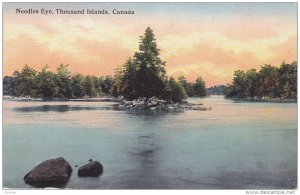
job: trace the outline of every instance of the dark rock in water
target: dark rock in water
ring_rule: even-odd
[[[78,176],[81,177],[97,177],[103,173],[103,167],[100,162],[96,161],[93,161],[79,168],[78,172]]]
[[[87,161],[91,161],[90,162],[94,160],[90,159]]]
[[[78,165],[75,165],[75,167],[78,167]]]
[[[64,158],[60,157],[59,158],[47,160],[41,163],[24,176],[24,182],[35,187],[56,187],[60,188],[64,187],[67,183],[71,175],[72,171],[72,169],[70,165]]]

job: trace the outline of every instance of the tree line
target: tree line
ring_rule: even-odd
[[[14,72],[13,76],[4,76],[4,87],[8,82],[12,88],[11,92],[3,95],[11,95],[19,97],[27,97],[51,99],[54,98],[80,98],[89,97],[112,96],[116,97],[121,96],[129,96],[131,91],[120,91],[120,88],[125,87],[120,84],[120,75],[98,77],[89,75],[85,76],[80,74],[72,75],[68,68],[68,65],[61,64],[55,72],[50,71],[48,66],[43,67],[41,71],[39,72],[27,65],[22,68],[21,72],[17,71]],[[184,76],[181,76],[176,80],[172,77],[165,81],[166,86],[166,90],[172,101],[180,101],[186,97],[190,97],[195,96],[202,97],[207,95],[205,83],[200,76],[195,82],[188,82]],[[145,97],[142,93],[140,97]],[[153,93],[148,95],[152,97]]]
[[[13,89],[12,91],[12,95],[17,96],[26,96],[44,98],[48,99],[55,98],[75,98],[92,97],[96,97],[101,95],[108,94],[114,83],[114,78],[109,76],[104,77],[88,76],[90,75],[85,76],[78,74],[72,76],[68,68],[68,65],[61,64],[55,72],[50,71],[48,66],[43,67],[41,71],[39,72],[27,65],[24,66],[21,72],[15,71],[11,79],[13,81],[12,85]]]
[[[47,65],[39,72],[27,65],[24,66],[21,72],[16,71],[12,77],[13,85],[12,95],[17,96],[25,96],[45,98],[72,98],[95,97],[103,95],[122,96],[128,100],[144,97],[149,98],[153,96],[175,102],[179,102],[188,97],[196,96],[201,97],[208,95],[205,85],[205,81],[199,76],[195,82],[188,82],[184,76],[180,76],[179,78],[167,77],[165,67],[166,62],[161,60],[159,56],[160,51],[157,47],[156,40],[152,29],[148,27],[143,36],[140,37],[139,51],[135,53],[133,57],[128,59],[123,65],[117,68],[114,76],[99,77],[93,76],[84,76],[80,74],[72,75],[67,66],[63,64],[58,67],[55,72],[50,71]]]
[[[286,64],[284,61],[279,67],[277,67],[270,65],[262,65],[257,73],[256,69],[250,69],[245,72],[241,70],[236,70],[234,73],[233,82],[225,88],[225,96],[231,98],[264,98],[262,97],[274,98],[297,99],[297,63],[296,61],[290,64]]]

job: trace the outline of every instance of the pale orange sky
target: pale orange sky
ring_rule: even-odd
[[[112,75],[116,67],[122,64],[138,50],[139,36],[143,34],[145,29],[149,26],[153,29],[156,36],[158,46],[161,50],[161,58],[167,62],[166,67],[168,75],[173,76],[183,75],[191,81],[199,76],[203,77],[208,86],[231,83],[233,71],[237,69],[246,70],[252,68],[259,69],[259,65],[265,64],[280,65],[284,60],[288,63],[297,60],[297,3],[291,3],[177,3],[116,3],[112,4],[106,3],[89,4],[85,3],[50,3],[39,4],[35,3],[6,3],[3,7],[4,12],[3,19],[3,75],[12,75],[14,70],[21,70],[26,63],[38,70],[47,64],[54,70],[60,63],[68,64],[73,74],[79,73],[99,76]],[[34,15],[22,14],[16,14],[16,8],[26,9],[30,8],[37,9],[45,8],[54,10],[58,8],[67,9],[106,9],[111,12],[114,8],[126,10],[130,9],[135,11],[135,15],[73,15],[60,15],[56,14],[45,16],[40,14]]]

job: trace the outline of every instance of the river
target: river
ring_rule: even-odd
[[[31,102],[3,101],[3,186],[7,188],[22,189],[33,188],[23,182],[23,176],[42,161],[53,158],[64,157],[72,166],[73,172],[66,188],[73,189],[293,189],[297,187],[297,103],[279,103],[237,102],[225,99],[221,96],[213,96],[206,98],[189,98],[188,102],[201,103],[208,107],[213,107],[208,111],[192,111],[161,113],[140,113],[116,110],[113,102]],[[85,165],[90,158],[100,161],[104,167],[104,174],[97,178],[78,178],[76,165]]]

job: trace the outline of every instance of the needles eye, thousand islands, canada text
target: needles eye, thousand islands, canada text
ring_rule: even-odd
[[[17,8],[16,10],[16,14],[37,14],[48,15],[57,14],[62,15],[67,14],[82,15],[86,14],[89,15],[108,15],[111,13],[115,15],[133,15],[136,13],[132,10],[121,10],[113,9],[111,12],[106,9],[78,9],[74,10],[62,9],[55,9],[55,10],[40,8],[42,9],[35,9],[29,8],[31,9],[25,9]]]

